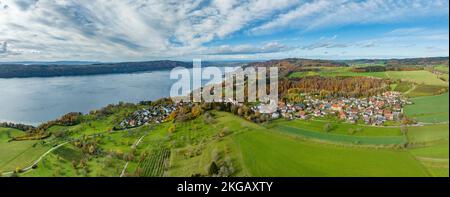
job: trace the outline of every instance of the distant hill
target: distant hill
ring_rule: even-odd
[[[247,67],[266,67],[277,66],[279,69],[279,77],[282,77],[287,76],[292,73],[302,71],[313,70],[315,66],[316,67],[337,67],[348,66],[348,64],[344,62],[335,61],[331,60],[317,60],[309,59],[293,58],[289,58],[287,59],[275,60],[271,60],[263,62],[256,62],[247,64]]]
[[[15,78],[38,77],[73,76],[107,74],[130,73],[169,69],[180,66],[185,67],[192,67],[192,62],[161,60],[159,61],[131,62],[113,63],[102,63],[75,61],[45,62],[20,62],[0,63],[0,78]],[[449,65],[449,57],[431,57],[429,58],[388,59],[369,59],[347,60],[326,60],[314,59],[292,58],[257,62],[255,61],[242,61],[202,62],[202,66],[233,66],[258,67],[263,67],[276,66],[280,68],[279,75],[281,77],[287,76],[294,72],[314,70],[318,67],[345,67],[354,64],[382,64],[386,66],[386,69],[393,70],[412,67],[422,67],[428,65]]]
[[[102,62],[84,61],[15,61],[11,62],[0,62],[0,65],[14,64],[17,65],[17,64],[22,65],[20,64],[27,65],[88,65],[93,64],[100,63]]]
[[[349,64],[362,64],[366,63],[373,64],[384,64],[387,66],[414,66],[423,65],[421,66],[428,65],[449,65],[449,57],[429,57],[425,58],[416,58],[394,59],[366,59],[348,60],[342,61]]]
[[[132,62],[112,63],[100,63],[75,65],[71,64],[70,65],[64,64],[33,64],[29,65],[25,64],[6,64],[0,65],[0,78],[15,78],[38,77],[72,76],[89,75],[105,74],[128,73],[151,71],[169,69],[180,66],[185,67],[192,67],[192,63],[176,61],[161,60],[163,61]]]
[[[319,70],[317,67],[344,67],[349,66],[353,64],[381,64],[385,66],[384,70],[394,70],[423,69],[424,66],[433,65],[449,65],[449,57],[430,57],[428,58],[418,58],[396,59],[368,59],[346,60],[328,60],[312,59],[292,58],[277,60],[271,60],[263,62],[256,62],[250,63],[245,66],[250,67],[264,67],[277,66],[279,69],[279,76],[280,78],[288,76],[294,72],[310,71]],[[370,67],[365,69],[371,69]]]

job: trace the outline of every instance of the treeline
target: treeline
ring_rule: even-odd
[[[205,113],[207,114],[204,118],[205,123],[210,124],[214,122],[212,118],[208,114],[207,112],[213,110],[228,112],[232,113],[245,119],[253,122],[260,123],[270,120],[270,114],[262,114],[258,112],[251,110],[251,105],[253,105],[249,103],[241,104],[237,105],[232,103],[216,102],[213,103],[205,102],[202,103],[195,104],[192,106],[183,106],[179,108],[179,109],[175,111],[169,116],[168,120],[173,121],[178,121],[182,122],[194,119]]]
[[[306,77],[294,79],[284,79],[279,81],[279,93],[281,98],[293,90],[295,90],[299,93],[304,93],[319,94],[325,97],[365,97],[377,94],[387,90],[387,84],[384,80],[380,79],[371,78],[365,77],[330,77],[313,76],[309,77]]]
[[[105,74],[128,73],[150,71],[168,69],[174,68],[179,66],[184,67],[192,67],[192,63],[176,61],[170,61],[165,60],[161,61],[135,62],[111,63],[103,63],[84,65],[56,65],[50,64],[36,65],[14,64],[8,64],[0,65],[0,78],[15,78],[38,77],[72,76]]]
[[[256,62],[248,64],[244,67],[274,67],[274,66],[279,68],[279,78],[283,78],[288,76],[292,73],[294,72],[311,71],[316,71],[316,69],[310,67],[340,67],[349,66],[346,63],[337,61],[325,60],[299,59],[301,58],[289,58],[287,59],[277,60],[273,60],[262,62]]]
[[[449,57],[429,57],[425,58],[416,58],[394,59],[364,59],[350,60],[346,60],[343,62],[350,64],[383,64],[387,66],[394,66],[392,67],[398,66],[403,67],[401,66],[422,65],[449,65]]]
[[[428,58],[417,58],[397,59],[390,59],[386,60],[386,66],[394,66],[392,67],[399,66],[418,65],[449,65],[449,57],[432,57]]]
[[[388,66],[373,66],[361,67],[357,67],[352,69],[353,72],[375,72],[394,71],[408,71],[423,70],[427,67],[424,65],[398,65],[392,66],[394,65],[390,65]]]
[[[386,67],[384,66],[369,66],[365,67],[357,67],[352,69],[352,72],[382,72],[386,71]]]
[[[16,129],[23,131],[29,131],[35,129],[35,127],[30,125],[20,124],[11,123],[7,122],[2,122],[4,123],[0,123],[0,127]]]

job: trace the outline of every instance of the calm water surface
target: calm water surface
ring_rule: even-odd
[[[92,76],[61,77],[41,78],[26,78],[0,79],[0,123],[4,121],[36,125],[46,121],[55,119],[69,112],[81,112],[86,113],[94,109],[97,109],[113,103],[117,103],[121,101],[135,103],[144,100],[155,100],[159,98],[169,96],[171,86],[177,80],[170,80],[170,71],[156,71],[152,72],[129,74],[96,75]]]

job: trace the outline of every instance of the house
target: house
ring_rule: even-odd
[[[271,118],[274,119],[278,119],[280,117],[279,113],[275,112],[273,114],[272,112]]]
[[[297,115],[299,118],[303,119],[307,119],[307,116],[305,111],[299,111]]]
[[[342,119],[346,119],[346,115],[344,111],[340,110],[342,111],[339,111],[339,118]]]
[[[343,108],[341,107],[337,104],[332,104],[331,106],[331,110],[338,111],[339,111]]]
[[[322,115],[321,110],[317,109],[315,110],[314,111],[314,116],[319,117]]]
[[[389,110],[384,110],[384,117],[388,120],[393,120],[394,118],[394,117],[391,111]]]

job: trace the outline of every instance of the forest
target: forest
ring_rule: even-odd
[[[283,79],[279,81],[279,93],[281,97],[287,94],[289,90],[294,89],[298,90],[298,92],[317,94],[322,94],[327,96],[338,97],[365,97],[375,95],[382,92],[386,90],[387,84],[385,80],[381,79],[362,77],[332,77],[312,76],[308,77],[293,79]]]

